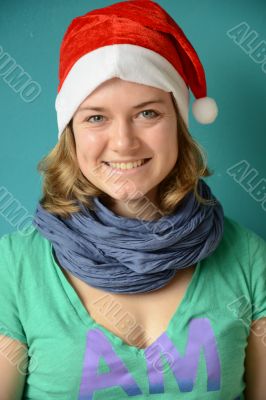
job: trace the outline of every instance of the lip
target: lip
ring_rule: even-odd
[[[125,170],[114,168],[108,165],[104,162],[104,163],[108,169],[114,173],[120,175],[130,175],[143,171],[149,164],[152,159],[153,158],[151,158],[142,165],[142,166],[130,169],[125,169]]]

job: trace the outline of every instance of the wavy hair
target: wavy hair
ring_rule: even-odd
[[[52,150],[39,161],[37,168],[43,177],[41,204],[44,209],[63,218],[68,218],[72,214],[81,210],[79,203],[92,210],[94,209],[92,201],[92,196],[98,196],[103,199],[108,204],[112,204],[112,199],[104,192],[89,181],[83,174],[80,169],[77,161],[75,140],[71,120],[62,133],[58,142]],[[206,205],[214,205],[215,201],[211,199],[205,199],[197,192],[199,178],[212,176],[214,172],[208,169],[206,155],[204,149],[193,139],[183,119],[180,114],[176,100],[171,92],[171,95],[177,116],[177,127],[178,145],[180,150],[178,156],[177,161],[174,167],[158,186],[158,202],[157,206],[163,216],[173,213],[179,203],[187,194],[193,190],[195,197],[199,203]]]

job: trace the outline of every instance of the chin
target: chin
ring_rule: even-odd
[[[132,190],[129,186],[123,185],[122,186],[117,188],[118,189],[108,191],[104,190],[107,195],[114,200],[121,201],[127,201],[140,199],[144,197],[144,195],[137,190]]]

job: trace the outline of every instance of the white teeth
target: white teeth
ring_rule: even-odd
[[[120,169],[129,169],[136,168],[144,164],[145,160],[139,160],[139,161],[132,163],[106,163],[113,168]]]

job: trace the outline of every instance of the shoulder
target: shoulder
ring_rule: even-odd
[[[220,282],[225,282],[230,284],[235,291],[237,296],[245,296],[249,302],[255,303],[260,296],[260,316],[262,313],[262,302],[266,304],[263,300],[266,292],[266,243],[264,239],[250,229],[225,215],[224,220],[224,230],[222,238],[219,244],[209,259],[209,264],[212,271],[216,273]],[[217,267],[212,269],[213,264]]]
[[[225,249],[227,254],[233,257],[235,256],[239,261],[249,259],[252,263],[252,258],[254,257],[254,253],[258,250],[262,252],[266,252],[266,241],[260,236],[252,230],[233,219],[225,215],[224,220],[224,229],[223,236],[219,245],[217,249],[219,253],[223,253],[225,256]]]
[[[242,236],[243,236],[247,235],[248,239],[252,238],[253,240],[255,239],[260,241],[264,241],[264,243],[266,243],[264,239],[259,235],[251,229],[247,227],[233,219],[225,215],[224,219],[224,223],[225,229],[228,234],[232,233],[235,234]]]
[[[244,243],[246,244],[250,233],[252,233],[252,231],[240,223],[233,219],[225,215],[224,220],[224,240],[228,242],[230,241],[232,246],[236,245],[240,245]]]
[[[31,257],[46,250],[50,245],[49,241],[41,235],[37,229],[32,225],[26,234],[19,231],[14,231],[10,233],[4,234],[0,239],[0,250],[1,258],[9,261],[9,262],[17,260],[17,261],[22,257]]]
[[[0,238],[0,279],[8,285],[12,285],[12,281],[17,286],[17,290],[21,293],[28,293],[29,297],[30,288],[35,286],[36,282],[42,282],[50,268],[46,268],[53,263],[53,258],[51,257],[52,245],[46,238],[42,236],[35,227],[28,235],[23,235],[19,232],[13,232],[6,234]]]
[[[265,295],[266,291],[266,241],[259,235],[250,229],[227,217],[226,216],[224,226],[224,235],[220,246],[218,246],[217,258],[220,260],[228,279],[230,278],[230,284],[236,283],[240,287],[239,298],[236,300],[241,300],[243,308],[253,321],[261,318],[266,317],[266,299]]]

